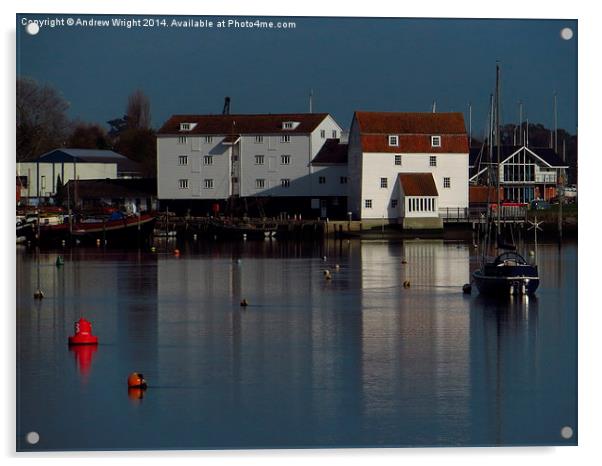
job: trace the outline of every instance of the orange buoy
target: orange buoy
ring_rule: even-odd
[[[179,256],[180,254],[180,253],[179,249],[175,249],[173,252],[174,256]]]
[[[80,318],[79,320],[74,323],[74,328],[75,334],[68,338],[69,345],[94,345],[98,344],[98,337],[93,335],[92,334],[92,326],[90,322],[84,318]]]
[[[141,389],[145,389],[147,388],[147,384],[143,376],[143,374],[136,372],[132,372],[129,376],[127,381],[129,390],[130,389],[135,388]]]
[[[128,395],[129,399],[136,403],[140,402],[143,398],[144,397],[145,389],[141,388],[135,388],[129,387],[128,390]]]

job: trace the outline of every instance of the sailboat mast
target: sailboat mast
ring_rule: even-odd
[[[496,88],[495,111],[496,148],[497,146],[496,154],[497,158],[496,169],[496,185],[497,207],[497,234],[499,237],[500,231],[501,211],[500,200],[500,146],[501,143],[500,138],[500,121],[499,117],[500,99],[500,69],[499,64],[496,64]]]

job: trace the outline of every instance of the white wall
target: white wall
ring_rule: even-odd
[[[21,188],[21,197],[33,197],[38,197],[38,185],[40,189],[39,194],[40,197],[50,197],[56,195],[56,185],[57,177],[60,175],[63,185],[69,181],[77,178],[81,180],[98,179],[117,179],[117,163],[74,163],[69,162],[61,163],[46,163],[22,162],[16,164],[17,176],[27,176],[29,188]]]
[[[398,173],[432,173],[439,194],[438,201],[439,209],[454,208],[468,208],[468,154],[447,153],[437,154],[437,167],[430,166],[430,156],[436,154],[402,154],[402,166],[395,165],[395,153],[364,153],[361,160],[361,201],[360,210],[362,219],[377,219],[382,218],[383,214],[391,218],[398,218],[397,210],[391,208],[391,200],[394,196],[398,198],[399,183],[398,178]],[[388,178],[388,188],[380,188],[380,178]],[[444,177],[450,177],[451,188],[444,188]],[[365,199],[372,199],[372,209],[365,209]],[[348,172],[352,173],[351,164]]]
[[[200,137],[188,135],[186,144],[179,143],[178,136],[157,136],[157,167],[158,199],[225,199],[229,197],[231,188],[230,171],[230,153],[231,147],[221,144],[225,136],[213,136],[211,143],[205,142],[205,136]],[[178,184],[180,179],[188,179],[188,189],[181,189]],[[188,165],[179,165],[179,157],[182,155],[188,156]],[[204,165],[204,158],[207,154],[213,157],[213,165]],[[213,179],[214,187],[210,189],[205,189],[205,179]]]

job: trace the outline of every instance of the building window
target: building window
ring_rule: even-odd
[[[450,188],[451,186],[451,181],[449,177],[444,177],[443,180],[443,187],[446,188]]]
[[[281,185],[283,188],[287,188],[290,187],[290,179],[281,179]]]
[[[265,186],[265,179],[257,179],[254,181],[256,181],[255,185],[257,189],[263,189]]]
[[[398,146],[399,144],[399,140],[397,135],[389,135],[388,138],[389,146]]]
[[[402,159],[401,155],[395,155],[395,165],[401,166],[402,164]]]
[[[441,136],[431,136],[431,146],[434,147],[441,147]]]
[[[392,199],[391,202],[391,208],[396,208],[398,204],[398,200],[396,199]]]
[[[185,136],[179,136],[178,139],[178,144],[186,144],[187,142],[187,137]]]
[[[282,155],[281,158],[281,164],[284,165],[290,165],[291,157],[290,155]]]
[[[429,159],[429,165],[434,167],[437,166],[437,157],[435,156],[430,156]]]
[[[324,139],[325,137],[325,130],[321,130],[320,133],[321,138]]]
[[[325,184],[326,182],[326,177],[322,176],[320,176],[319,179],[319,184]]]
[[[424,211],[425,209],[424,203],[424,199],[422,197],[420,200],[420,211]]]
[[[205,136],[204,138],[204,142],[207,143],[212,143],[213,139],[213,137],[211,136]]]
[[[204,156],[203,161],[204,165],[213,165],[213,156],[209,155],[205,155],[207,156]]]
[[[340,179],[340,184],[347,184],[347,180],[348,180],[346,176],[341,176]]]
[[[370,199],[366,199],[365,202],[365,208],[372,208],[372,200]]]
[[[388,186],[388,179],[386,178],[380,178],[380,187],[383,188],[387,188]]]
[[[332,138],[336,139],[337,137],[337,130],[332,130]]]
[[[282,135],[281,138],[281,142],[284,143],[289,143],[290,141],[290,135]]]
[[[255,165],[264,165],[264,155],[255,155]]]
[[[427,211],[431,211],[432,210],[431,207],[431,200],[432,199],[428,198],[426,200],[426,209]]]
[[[179,182],[179,188],[182,189],[188,189],[188,179],[180,179]]]
[[[183,131],[189,131],[190,129],[190,123],[181,123],[180,126],[180,130]]]
[[[263,137],[262,135],[259,135],[255,136],[255,143],[263,143]]]
[[[293,123],[291,122],[284,122],[283,125],[283,129],[292,129],[293,127]]]
[[[213,189],[214,185],[214,180],[212,179],[204,179],[204,188],[207,189]]]
[[[188,156],[179,156],[178,161],[179,161],[179,165],[188,165]]]

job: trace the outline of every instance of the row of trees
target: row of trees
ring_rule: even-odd
[[[25,161],[34,159],[51,150],[61,147],[113,150],[141,164],[145,176],[156,176],[156,133],[151,127],[150,101],[142,91],[138,90],[129,95],[124,116],[108,122],[110,130],[106,130],[98,123],[89,123],[78,120],[73,121],[68,118],[69,103],[56,89],[48,85],[42,85],[27,77],[20,77],[17,81],[17,104],[16,139],[17,161]]]

